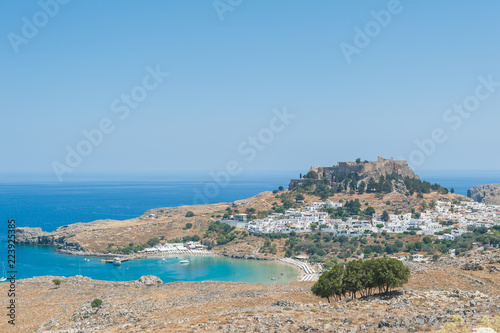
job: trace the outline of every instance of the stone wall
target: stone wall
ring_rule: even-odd
[[[373,178],[378,181],[380,177],[395,173],[405,177],[419,179],[419,176],[415,174],[406,161],[400,161],[378,157],[378,161],[364,162],[359,163],[353,162],[338,162],[337,166],[329,167],[311,167],[311,171],[314,171],[318,173],[318,179],[319,181],[324,174],[329,180],[332,176],[350,175],[348,174],[355,173],[359,175],[359,182],[364,181],[368,183],[369,179]],[[291,189],[304,181],[302,180],[292,179],[289,186],[290,190]]]

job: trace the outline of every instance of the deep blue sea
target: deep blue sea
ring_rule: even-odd
[[[456,193],[464,195],[467,195],[467,190],[475,186],[486,184],[500,184],[500,171],[483,171],[472,171],[468,170],[466,171],[454,170],[450,171],[442,170],[436,171],[438,170],[423,170],[415,172],[420,176],[422,180],[426,180],[432,183],[437,183],[449,189],[454,188]]]
[[[113,219],[122,220],[140,216],[149,209],[206,203],[230,202],[250,197],[262,192],[276,189],[280,186],[287,188],[290,178],[299,177],[293,172],[286,171],[282,172],[256,172],[242,175],[227,181],[216,182],[208,173],[175,173],[152,175],[95,175],[74,177],[68,181],[58,182],[50,176],[26,176],[20,175],[13,177],[0,174],[0,210],[2,219],[15,218],[18,226],[41,227],[45,231],[52,231],[63,225],[79,222],[88,222],[100,219]]]
[[[7,219],[15,219],[18,226],[42,227],[44,231],[52,231],[60,226],[77,222],[88,222],[100,219],[127,219],[139,216],[149,209],[203,203],[229,202],[250,197],[264,191],[276,189],[280,186],[288,187],[289,178],[297,178],[299,173],[294,171],[245,173],[228,181],[224,179],[216,182],[208,172],[132,175],[94,175],[76,176],[64,182],[57,182],[52,175],[0,175],[0,221],[5,221],[0,228],[0,263],[6,261]],[[118,268],[93,259],[88,263],[82,258],[58,254],[48,247],[18,246],[17,252],[19,273],[17,277],[24,278],[41,275],[58,275],[67,276],[80,274],[103,280],[132,280],[147,274],[159,275],[165,282],[181,280],[216,280],[258,282],[269,282],[269,276],[277,276],[284,271],[283,279],[294,273],[285,268],[267,263],[246,261],[242,262],[220,258],[192,259],[192,264],[185,267],[178,264],[179,259],[172,258],[166,263],[154,258],[125,264]],[[500,183],[500,171],[419,171],[420,178],[455,189],[456,193],[466,195],[469,188],[479,184]]]

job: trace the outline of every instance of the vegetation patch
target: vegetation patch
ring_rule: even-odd
[[[325,298],[330,302],[330,297],[339,300],[348,295],[354,300],[358,292],[362,296],[368,296],[378,291],[378,293],[387,293],[393,289],[402,286],[407,283],[410,275],[410,271],[401,261],[391,258],[381,258],[379,259],[350,261],[345,268],[340,265],[335,265],[329,270],[325,271],[311,289],[313,293],[317,296]]]

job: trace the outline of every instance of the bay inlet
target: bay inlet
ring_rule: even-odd
[[[17,245],[17,262],[18,278],[22,279],[45,275],[60,276],[70,277],[68,276],[82,275],[96,280],[119,281],[130,281],[139,279],[142,275],[156,275],[164,282],[189,281],[223,281],[257,283],[279,283],[295,281],[298,273],[295,268],[279,261],[245,260],[214,256],[205,256],[173,255],[162,257],[154,256],[136,260],[124,262],[118,266],[101,262],[102,258],[74,256],[58,253],[54,247],[44,246]],[[180,261],[188,259],[190,264],[181,264]]]

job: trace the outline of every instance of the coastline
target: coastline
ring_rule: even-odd
[[[297,273],[295,281],[299,282],[316,281],[318,278],[318,274],[308,263],[289,258],[266,258],[251,254],[232,254],[220,253],[208,250],[194,250],[172,251],[165,251],[143,252],[131,254],[122,254],[91,252],[61,248],[56,245],[42,245],[29,243],[24,246],[43,246],[54,247],[54,251],[55,251],[61,254],[83,257],[87,257],[102,258],[101,261],[108,260],[115,258],[119,258],[123,261],[128,261],[145,259],[150,258],[161,258],[167,256],[185,255],[190,256],[208,256],[223,257],[235,259],[267,261],[275,261],[283,263],[294,268]]]
[[[257,261],[273,262],[276,264],[285,264],[294,269],[295,277],[289,281],[278,281],[274,282],[278,284],[306,281],[302,279],[308,274],[300,267],[300,263],[287,262],[284,258],[266,258],[250,255],[234,255],[219,253],[211,251],[200,253],[192,252],[194,253],[163,253],[159,251],[154,253],[141,253],[129,255],[104,253],[92,253],[81,251],[75,251],[60,249],[52,245],[44,245],[24,244],[23,246],[30,246],[52,248],[53,251],[60,254],[76,257],[101,259],[102,264],[106,265],[111,262],[105,262],[103,261],[119,257],[123,262],[128,261],[135,261],[147,259],[156,259],[180,257],[215,257],[240,260]],[[44,275],[35,275],[32,277],[24,278],[21,280],[32,278],[47,276],[45,273]],[[257,284],[261,284],[264,282],[246,282],[244,283]],[[98,280],[112,282],[115,280],[103,279]],[[239,283],[242,281],[228,281],[226,282]],[[182,282],[193,282],[189,280],[185,280]],[[164,282],[167,283],[173,283],[177,281]],[[77,276],[82,274],[72,275],[67,276]],[[132,280],[123,280],[126,281],[134,281]],[[208,279],[205,281],[213,281]]]
[[[318,273],[311,268],[307,262],[301,262],[297,260],[289,258],[279,258],[277,260],[282,262],[295,268],[299,273],[297,277],[297,281],[300,282],[304,282],[317,281],[318,279]]]

